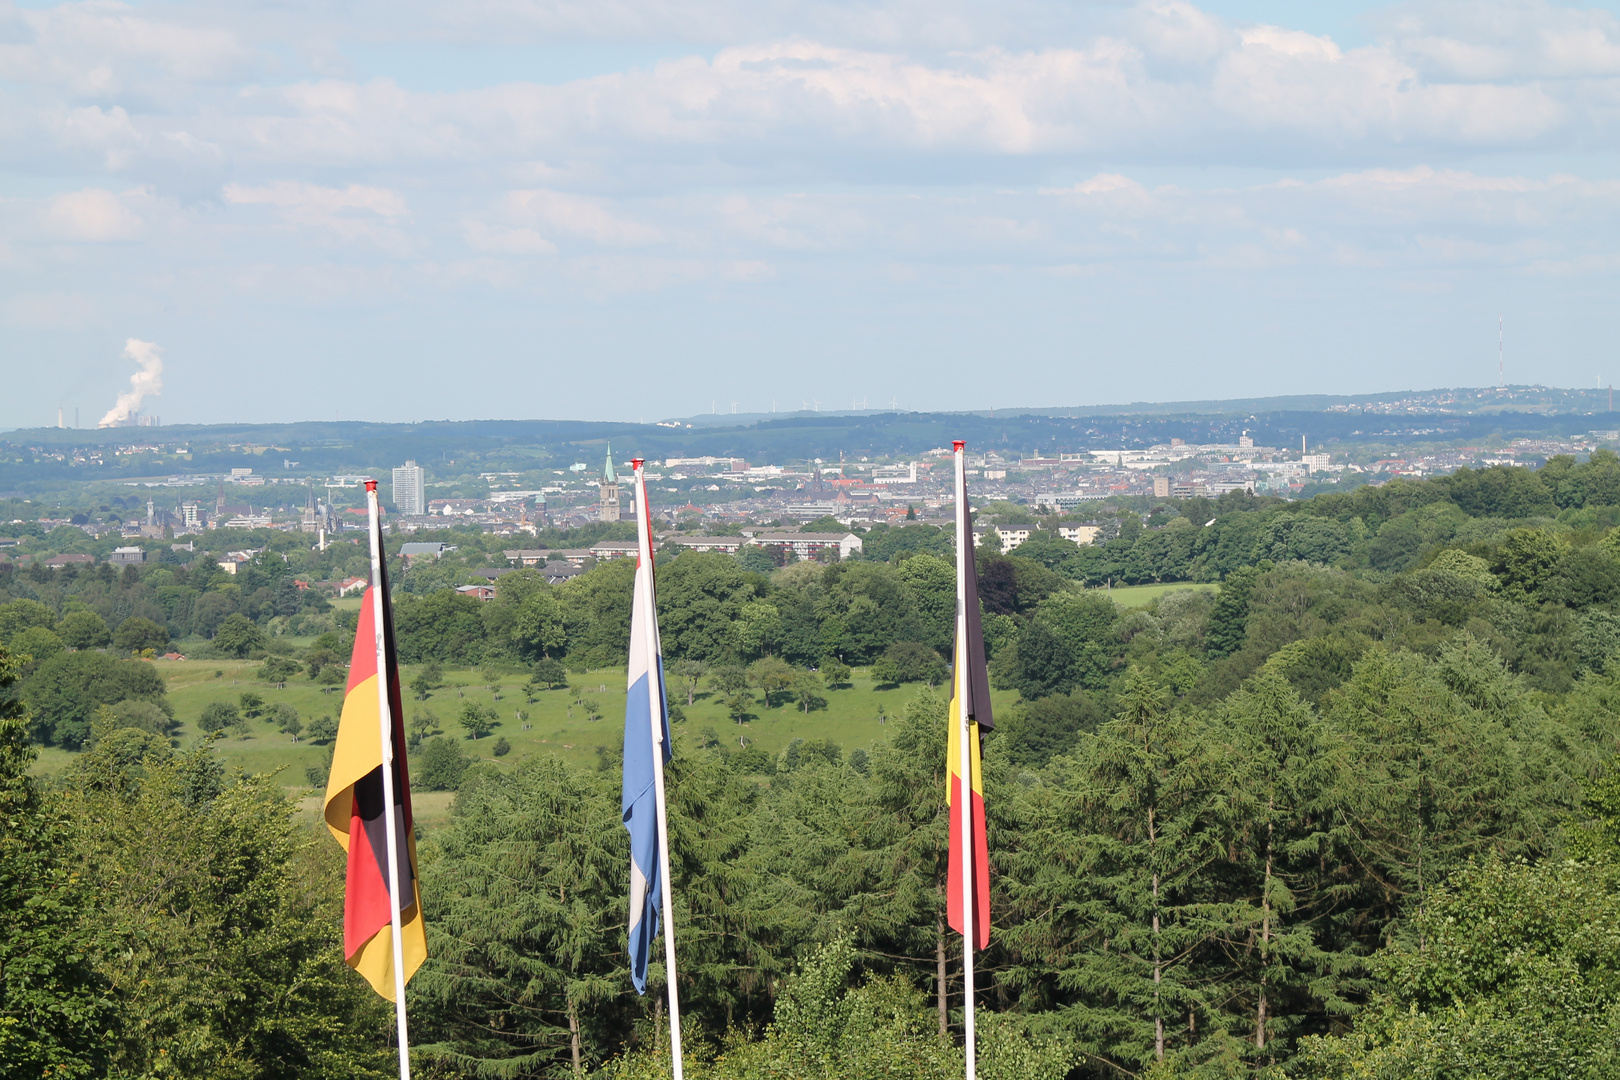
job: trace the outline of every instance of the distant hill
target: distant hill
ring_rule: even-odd
[[[1010,458],[1101,448],[1146,446],[1179,438],[1198,443],[1232,442],[1245,432],[1261,445],[1296,448],[1303,437],[1313,447],[1338,443],[1470,445],[1521,437],[1555,438],[1620,427],[1620,417],[1608,412],[1608,392],[1529,387],[1394,392],[1354,396],[1298,396],[1074,408],[1037,408],[951,413],[843,411],[701,416],[654,424],[560,420],[490,420],[393,424],[341,421],[99,429],[31,428],[0,434],[0,490],[48,490],[63,482],[118,479],[186,471],[212,474],[246,466],[265,476],[377,472],[411,458],[440,470],[452,465],[465,472],[565,467],[577,461],[598,469],[611,442],[615,457],[730,456],[761,462],[915,455],[962,438],[976,449],[996,449]],[[186,446],[191,456],[183,464],[146,455],[115,455],[108,449],[135,445]],[[74,464],[75,452],[101,461]]]

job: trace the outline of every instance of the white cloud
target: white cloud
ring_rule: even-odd
[[[1331,299],[1340,273],[1441,297],[1465,274],[1486,275],[1507,294],[1532,277],[1582,283],[1620,269],[1620,197],[1599,159],[1620,132],[1620,20],[1607,13],[1531,0],[1420,0],[1385,11],[1369,44],[1219,17],[1186,0],[1074,5],[1066,0],[872,0],[858,4],[729,0],[472,0],[463,6],[365,0],[278,8],[81,0],[43,9],[0,9],[0,156],[20,178],[0,202],[0,284],[40,312],[7,303],[9,325],[65,334],[81,311],[219,311],[223,350],[270,306],[278,323],[344,311],[366,332],[399,327],[408,353],[424,313],[457,296],[493,335],[542,301],[568,306],[561,317],[614,339],[667,295],[711,325],[728,321],[746,298],[776,297],[762,321],[805,319],[804,342],[835,336],[841,320],[819,316],[903,284],[907,303],[869,316],[872,337],[917,340],[902,325],[938,301],[950,317],[997,282],[1085,282],[1083,295],[1132,281],[1139,301],[1178,276],[1246,303],[1266,275]],[[634,57],[593,77],[542,81],[510,58],[556,56],[562,42]],[[1173,319],[1185,295],[1109,315],[1139,328]],[[654,62],[638,42],[700,42]],[[500,78],[471,69],[479,48],[504,59]],[[149,333],[180,344],[185,335],[155,325]]]
[[[227,184],[220,193],[225,203],[237,206],[270,206],[279,210],[281,219],[290,225],[316,230],[345,242],[365,241],[396,254],[405,255],[410,249],[408,240],[396,224],[408,213],[405,197],[392,189],[353,184],[340,188],[290,181],[278,181],[262,186]]]
[[[557,253],[557,246],[532,228],[499,228],[474,219],[464,223],[463,230],[468,245],[481,252],[517,255],[548,255]]]
[[[657,243],[664,238],[662,231],[615,213],[601,201],[543,189],[512,191],[504,200],[507,211],[515,218],[532,221],[602,246],[617,247],[643,246]]]
[[[325,224],[345,211],[355,210],[367,212],[391,219],[406,214],[406,201],[400,193],[389,189],[352,184],[342,189],[288,181],[281,181],[258,187],[228,183],[221,194],[227,203],[239,205],[272,205],[285,211],[289,219],[312,224]]]
[[[62,239],[92,242],[127,241],[137,239],[143,233],[143,223],[140,217],[129,208],[122,197],[109,190],[98,188],[86,188],[52,197],[44,209],[43,222],[49,233]]]

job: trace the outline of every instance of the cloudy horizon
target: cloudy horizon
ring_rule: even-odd
[[[143,406],[169,422],[554,417],[629,419],[851,403],[943,410],[1491,385],[1496,376],[1498,316],[1505,320],[1508,380],[1583,387],[1613,380],[1620,169],[1613,149],[1620,106],[1618,5],[1511,2],[1295,5],[1252,0],[1076,4],[660,2],[640,5],[511,0],[456,5],[89,3],[0,5],[0,338],[7,364],[0,428],[102,415],[129,386],[128,339],[163,350],[162,392]]]

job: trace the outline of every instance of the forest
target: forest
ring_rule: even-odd
[[[1620,459],[1601,453],[1532,470],[1497,468],[1286,503],[1233,495],[1114,514],[1105,542],[1083,549],[1036,537],[1009,554],[978,550],[991,677],[1016,697],[985,742],[993,939],[978,967],[985,1077],[1606,1077],[1620,1065],[1620,778],[1613,766],[1620,721]],[[210,646],[288,661],[305,678],[340,669],[349,626],[281,585],[280,558],[262,558],[227,584],[206,564],[4,578],[0,734],[0,905],[23,916],[0,927],[0,1073],[66,1076],[384,1076],[389,1015],[337,955],[342,865],[272,778],[227,772],[206,740],[177,747],[162,731],[163,691],[99,644],[139,617],[170,636],[193,630],[168,620],[236,586]],[[862,560],[773,566],[723,555],[659,554],[659,612],[665,652],[685,694],[770,692],[761,673],[882,667],[906,702],[869,752],[810,738],[771,758],[678,725],[669,783],[677,927],[692,1076],[929,1077],[960,1075],[960,945],[943,929],[945,672],[953,597],[948,534],[918,523],[870,533]],[[659,990],[635,997],[624,960],[625,833],[619,824],[617,761],[584,768],[541,756],[468,768],[447,823],[420,836],[431,959],[411,985],[412,1030],[422,1076],[667,1076]],[[400,566],[396,612],[404,661],[579,669],[623,662],[631,566],[620,560],[553,587],[531,572],[506,574],[497,600],[480,604],[447,590],[448,565]],[[1217,581],[1124,609],[1101,584]],[[29,772],[34,742],[78,747],[68,768],[46,779]],[[315,621],[312,645],[285,646],[296,620]],[[985,519],[1038,509],[986,507]]]

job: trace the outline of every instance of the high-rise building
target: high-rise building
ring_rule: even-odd
[[[608,445],[604,473],[599,485],[600,492],[599,505],[599,520],[603,522],[616,522],[620,520],[620,509],[617,478],[610,445]]]
[[[404,466],[393,468],[392,473],[392,492],[394,505],[401,515],[418,516],[427,513],[427,506],[425,494],[425,470],[415,464],[415,460],[407,460]]]

